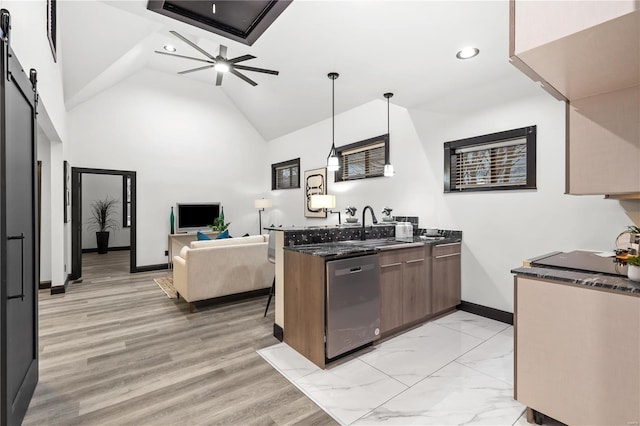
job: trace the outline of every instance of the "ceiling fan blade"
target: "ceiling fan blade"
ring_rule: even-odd
[[[231,59],[228,59],[227,62],[232,63],[236,63],[256,58],[255,56],[248,54],[246,55],[242,55],[242,56]]]
[[[234,68],[240,69],[242,70],[258,72],[275,75],[279,75],[279,71],[270,70],[261,68],[258,68],[241,65],[234,65]]]
[[[183,41],[209,58],[213,60],[216,58],[201,48],[197,45],[186,38],[175,31],[173,31],[173,30],[169,32]]]
[[[226,59],[227,53],[227,46],[221,45],[220,44],[219,55],[220,56]]]
[[[216,82],[216,86],[220,86],[222,83],[222,81],[224,73],[222,72],[217,72]]]
[[[215,61],[204,59],[192,57],[176,54],[159,51],[153,51],[156,53],[169,56],[187,59],[194,60],[202,62],[210,63],[211,64],[215,64]]]
[[[258,84],[257,83],[239,72],[232,68],[229,72],[245,81],[253,86],[255,86]]]
[[[180,75],[198,71],[206,69],[212,68],[215,66],[213,65],[209,65],[201,67],[200,67],[188,70],[178,72],[177,74],[181,74]]]

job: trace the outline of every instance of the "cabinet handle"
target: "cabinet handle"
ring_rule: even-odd
[[[420,259],[418,259],[410,260],[406,261],[407,264],[420,262],[424,261],[424,258]]]
[[[439,256],[435,256],[435,259],[445,258],[454,256],[458,256],[461,254],[459,253],[455,253],[451,254],[443,255]]]
[[[383,265],[381,265],[381,268],[386,268],[388,267],[399,266],[403,264],[399,262],[400,263],[395,263]]]
[[[435,246],[436,248],[439,247],[444,247],[456,245],[460,245],[462,243],[458,242],[454,242],[456,243],[439,244]]]

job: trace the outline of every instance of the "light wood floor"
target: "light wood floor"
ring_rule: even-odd
[[[70,284],[65,294],[50,295],[48,291],[40,291],[40,379],[25,419],[24,425],[67,424],[123,425],[208,424],[292,424],[317,425],[336,424],[333,420],[264,361],[255,351],[278,342],[272,335],[274,309],[263,319],[266,296],[224,305],[201,307],[191,315],[185,302],[168,299],[152,278],[167,275],[167,270],[151,273],[128,274],[128,252],[113,252],[105,255],[88,254],[83,259],[83,283]],[[126,260],[126,269],[117,266],[123,255]]]

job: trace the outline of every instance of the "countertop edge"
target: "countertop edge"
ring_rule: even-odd
[[[628,279],[622,276],[616,276],[599,273],[582,272],[569,270],[538,267],[519,267],[511,270],[513,274],[537,278],[546,280],[570,283],[597,289],[605,289],[620,294],[630,295],[640,297],[640,283],[635,283]]]

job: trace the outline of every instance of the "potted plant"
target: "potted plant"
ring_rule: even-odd
[[[108,252],[109,231],[112,229],[118,229],[118,222],[116,218],[118,200],[107,197],[105,199],[94,201],[91,205],[91,216],[89,219],[89,227],[96,230],[96,239],[99,254],[104,254]]]
[[[224,217],[224,211],[222,208],[220,215],[214,219],[214,221],[213,225],[208,225],[208,226],[212,231],[216,231],[221,232],[225,231],[231,223],[232,222],[226,223],[224,222],[225,218]]]
[[[629,256],[627,259],[627,264],[628,268],[627,275],[629,279],[633,281],[640,282],[640,257],[636,256]]]

